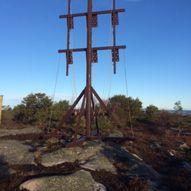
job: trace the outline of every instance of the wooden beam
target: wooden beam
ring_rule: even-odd
[[[114,9],[116,10],[112,10],[98,11],[92,12],[93,15],[110,14],[114,12],[118,13],[121,12],[125,12],[125,9]],[[71,17],[76,17],[87,16],[87,12],[83,12],[85,13],[78,13],[70,14]],[[64,19],[68,18],[68,15],[60,15],[59,17],[60,19]]]
[[[96,50],[98,51],[105,50],[111,50],[115,48],[118,49],[126,49],[126,46],[124,45],[121,45],[117,46],[111,46],[97,47],[92,48],[92,50]],[[82,52],[88,50],[85,48],[78,48],[74,49],[68,49],[70,50],[66,49],[58,50],[58,53],[66,53],[67,51],[76,52]]]

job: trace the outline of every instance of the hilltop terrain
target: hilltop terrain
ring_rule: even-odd
[[[76,147],[68,148],[67,143],[72,140],[75,127],[75,114],[70,124],[62,131],[66,133],[60,140],[56,137],[46,137],[42,128],[48,125],[53,130],[69,105],[67,101],[63,101],[53,104],[50,99],[43,94],[37,94],[25,98],[24,101],[13,109],[5,107],[3,111],[3,121],[0,131],[0,191],[27,191],[60,190],[69,191],[74,190],[91,191],[147,191],[151,190],[156,191],[187,191],[191,190],[191,140],[190,132],[191,126],[191,117],[182,114],[180,104],[176,105],[175,112],[160,111],[157,107],[152,105],[144,110],[142,108],[142,104],[139,99],[127,98],[123,96],[115,96],[109,100],[108,107],[114,108],[113,111],[120,121],[120,125],[115,126],[111,122],[102,112],[98,105],[99,115],[99,126],[102,138],[94,141],[85,141]],[[50,121],[48,108],[53,108],[51,120]],[[78,137],[83,139],[83,134],[79,131]],[[80,129],[83,130],[83,118],[80,124]],[[35,98],[41,97],[40,101]]]

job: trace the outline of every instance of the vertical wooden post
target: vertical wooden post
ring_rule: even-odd
[[[86,117],[86,129],[87,129],[86,133],[87,137],[90,137],[91,135],[91,98],[92,94],[91,90],[92,76],[92,0],[88,0],[88,8],[87,25],[87,48],[86,57],[87,61],[86,82]]]
[[[113,46],[115,50],[116,44],[116,26],[114,22],[115,21],[112,22],[113,28]],[[114,70],[114,74],[116,74],[116,62],[114,59],[113,64]],[[115,11],[116,7],[116,2],[117,1],[113,0],[113,11],[114,11]],[[114,18],[112,18],[114,21],[116,13],[114,12],[113,13],[112,16]]]
[[[4,96],[0,95],[0,124],[1,126],[2,116],[2,109],[3,101],[3,97]]]

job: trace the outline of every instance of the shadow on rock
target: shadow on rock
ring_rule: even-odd
[[[156,180],[160,179],[160,175],[152,168],[152,166],[146,164],[138,158],[138,156],[136,157],[132,154],[118,145],[111,143],[109,144],[104,146],[101,152],[111,161],[115,164],[117,168],[119,173],[124,173],[127,175],[136,175],[141,177],[145,177],[152,180]]]
[[[8,177],[10,175],[9,170],[9,168],[7,162],[5,160],[3,155],[0,155],[0,180],[2,180],[4,178]]]
[[[117,168],[118,174],[118,179],[120,176],[120,181],[117,182],[124,182],[128,183],[128,185],[124,190],[139,190],[140,187],[145,188],[140,190],[162,190],[158,188],[162,187],[161,186],[161,178],[159,174],[152,167],[152,166],[145,164],[140,158],[135,156],[131,153],[124,149],[120,146],[113,143],[109,143],[109,144],[104,145],[102,150],[101,151],[115,166]],[[136,187],[137,185],[138,189],[133,189],[129,186]],[[115,177],[112,178],[116,179]],[[120,189],[123,190],[121,187]],[[113,184],[116,185],[118,184]]]

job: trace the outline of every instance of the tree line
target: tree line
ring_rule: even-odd
[[[179,129],[187,129],[191,128],[191,117],[182,115],[183,108],[182,108],[180,100],[174,103],[174,112],[170,112],[158,109],[155,105],[150,105],[144,109],[141,101],[137,98],[127,97],[123,95],[116,95],[106,100],[108,109],[112,111],[112,112],[117,118],[119,120],[122,127],[129,127],[131,122],[135,126],[146,126],[151,128],[155,130],[159,127],[167,128],[170,127]],[[16,123],[43,126],[47,125],[48,123],[55,124],[60,121],[62,117],[67,110],[70,106],[69,101],[64,100],[55,102],[48,96],[44,93],[36,93],[34,94],[30,94],[23,98],[20,104],[11,109],[9,106],[3,108],[3,121],[12,121]],[[103,128],[108,129],[112,128],[112,124],[106,117],[102,116],[99,122]],[[101,113],[101,109],[99,105],[96,106],[98,113]],[[83,118],[81,124],[84,124]]]

